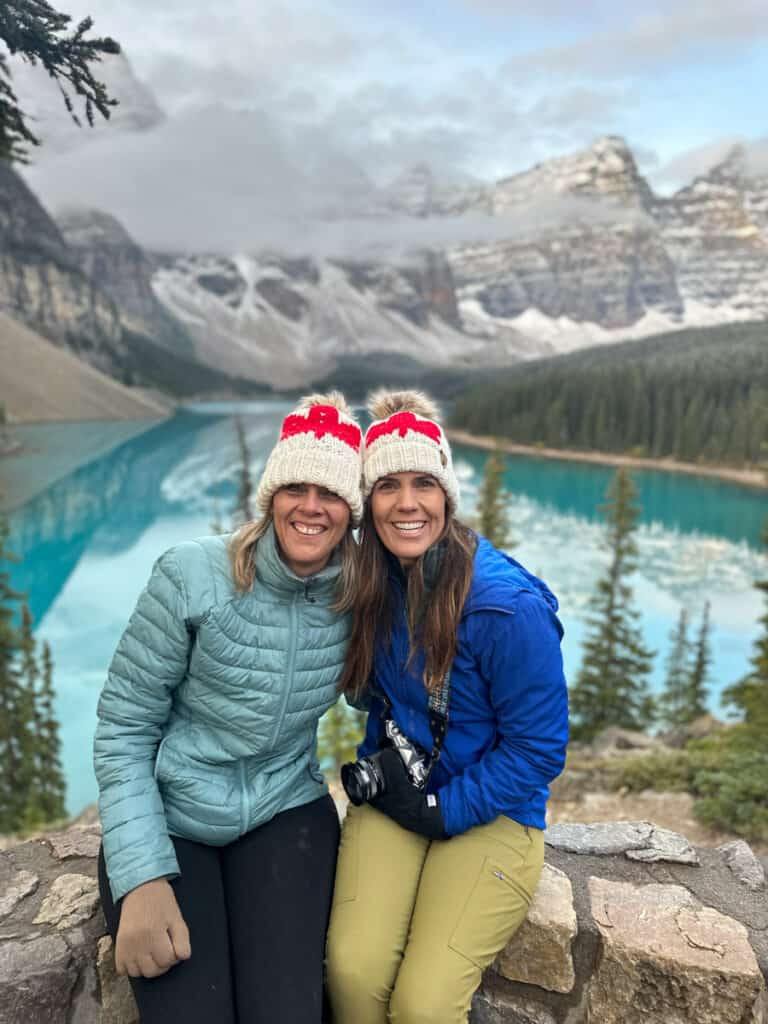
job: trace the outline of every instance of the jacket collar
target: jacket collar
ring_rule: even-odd
[[[270,523],[268,529],[257,542],[255,555],[256,575],[260,582],[271,589],[284,594],[291,595],[301,591],[307,592],[310,588],[313,595],[331,593],[335,587],[341,570],[340,556],[335,551],[326,566],[317,573],[307,577],[301,577],[295,574],[282,559],[274,529],[274,523]]]

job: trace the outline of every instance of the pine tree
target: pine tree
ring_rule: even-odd
[[[39,669],[36,654],[36,647],[32,629],[33,622],[31,613],[25,600],[22,606],[22,613],[20,633],[21,684],[15,727],[19,748],[19,827],[31,828],[45,821],[39,799],[38,742],[40,727],[37,704],[38,694]]]
[[[106,119],[116,102],[108,96],[105,86],[94,77],[90,66],[106,54],[120,53],[119,44],[109,37],[87,37],[93,26],[92,18],[86,18],[70,29],[71,16],[58,12],[45,0],[4,0],[0,7],[0,42],[4,43],[11,55],[17,54],[33,65],[40,65],[59,86],[66,109],[76,123],[80,124],[71,94],[83,99],[86,119],[91,126],[97,112]],[[28,146],[39,144],[14,93],[7,59],[0,53],[0,159],[26,162]]]
[[[667,659],[665,684],[659,700],[659,716],[664,724],[670,726],[677,726],[685,724],[692,719],[689,714],[690,674],[689,669],[690,645],[688,634],[688,609],[682,608],[676,625],[670,634],[670,651]]]
[[[64,818],[66,814],[66,785],[60,757],[59,727],[54,707],[53,664],[49,644],[44,641],[42,649],[42,684],[39,695],[36,718],[39,730],[37,737],[38,770],[37,781],[38,798],[43,822],[52,822]]]
[[[627,580],[636,566],[637,549],[633,536],[641,510],[634,502],[637,492],[630,474],[624,469],[618,469],[607,492],[608,503],[600,508],[608,520],[607,547],[612,556],[606,576],[598,582],[593,614],[588,618],[589,634],[583,648],[583,662],[571,692],[571,706],[575,719],[574,738],[588,740],[609,725],[638,730],[647,727],[653,719],[654,705],[647,686],[654,653],[645,647],[633,602],[633,591]]]
[[[693,651],[688,680],[688,721],[692,721],[707,713],[706,699],[708,694],[707,681],[711,660],[710,637],[710,602],[706,601],[703,609],[701,623]]]
[[[503,480],[505,465],[503,454],[497,450],[488,457],[485,466],[483,480],[480,488],[478,505],[479,517],[479,532],[498,548],[509,548],[514,545],[510,535],[509,511],[507,506],[508,494],[504,487]]]
[[[237,499],[235,510],[235,519],[238,526],[254,519],[252,506],[253,484],[250,467],[252,458],[242,417],[236,416],[234,420],[240,459],[239,474],[239,483]]]
[[[65,785],[59,754],[58,726],[53,707],[52,661],[48,644],[43,645],[41,674],[32,627],[32,617],[26,602],[22,603],[20,627],[14,624],[15,605],[23,600],[23,595],[12,589],[7,564],[16,560],[5,547],[9,531],[7,521],[0,515],[0,833],[18,832],[63,818],[65,814]]]
[[[320,719],[318,734],[318,754],[325,767],[330,767],[337,775],[342,764],[356,759],[356,749],[362,739],[365,727],[365,715],[346,704],[344,700],[339,700]]]
[[[14,624],[15,606],[22,596],[12,588],[8,564],[18,560],[6,548],[9,529],[6,519],[0,515],[0,832],[12,832],[19,826],[22,807],[20,796],[22,780],[21,761],[16,729],[23,685],[22,675],[18,657],[20,650],[20,634]]]
[[[768,578],[758,581],[755,585],[766,597],[767,605],[760,622],[762,628],[755,643],[754,653],[751,661],[752,669],[741,681],[725,690],[723,696],[724,702],[733,706],[743,713],[745,725],[763,737],[763,742],[768,734]],[[763,542],[768,548],[768,519],[763,528]]]

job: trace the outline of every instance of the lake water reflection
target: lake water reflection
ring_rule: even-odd
[[[155,558],[173,543],[209,532],[213,520],[228,523],[237,488],[238,453],[232,417],[236,410],[242,413],[253,457],[252,472],[257,478],[287,405],[274,402],[198,406],[128,439],[109,424],[81,424],[28,428],[36,454],[0,462],[0,490],[29,497],[15,508],[11,493],[11,548],[24,559],[13,571],[13,584],[27,592],[39,634],[52,646],[70,811],[76,812],[96,797],[90,761],[96,702],[112,652]],[[635,473],[644,510],[639,535],[640,567],[634,582],[647,642],[658,651],[653,684],[661,685],[670,629],[684,604],[696,623],[706,599],[711,602],[713,627],[712,710],[720,712],[718,693],[746,671],[762,607],[752,583],[767,572],[759,542],[761,525],[768,512],[765,494],[705,479],[644,471]],[[600,546],[603,525],[597,510],[613,472],[609,467],[510,456],[507,473],[516,557],[547,580],[559,597],[566,634],[564,649],[567,672],[576,673],[591,592],[607,558]],[[454,456],[462,484],[462,512],[472,515],[486,453],[457,445]]]

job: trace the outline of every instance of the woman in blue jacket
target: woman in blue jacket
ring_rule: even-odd
[[[522,922],[537,884],[543,861],[543,834],[548,783],[562,771],[567,739],[567,691],[563,674],[556,598],[544,584],[457,520],[458,488],[449,446],[432,405],[419,393],[376,394],[369,407],[374,419],[362,448],[365,507],[360,537],[360,588],[342,684],[350,702],[369,701],[367,728],[358,763],[343,770],[344,785],[353,801],[343,828],[327,948],[328,985],[336,1024],[461,1024],[483,973]]]
[[[211,537],[179,544],[159,558],[114,656],[98,708],[95,760],[103,835],[100,888],[119,973],[130,975],[143,1024],[321,1022],[323,956],[338,842],[338,817],[316,760],[317,719],[334,703],[350,630],[348,610],[356,588],[356,560],[351,528],[360,517],[360,431],[339,394],[309,396],[285,420],[258,486],[257,500],[263,515],[230,538]]]

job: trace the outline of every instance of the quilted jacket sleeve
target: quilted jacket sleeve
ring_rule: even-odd
[[[159,558],[116,650],[98,706],[98,720],[94,748],[94,765],[99,788],[99,808],[103,831],[104,854],[114,900],[153,878],[180,874],[174,850],[168,834],[162,801],[154,776],[154,764],[161,735],[170,712],[173,688],[183,679],[188,666],[189,637],[185,623],[187,613],[184,581],[171,551]]]
[[[473,826],[489,822],[515,804],[524,802],[555,778],[563,769],[568,735],[568,700],[560,647],[560,629],[555,614],[538,597],[522,592],[513,615],[491,611],[474,614],[472,643],[481,673],[488,682],[491,701],[496,712],[498,741],[497,746],[438,791],[446,829],[449,835],[459,834]]]

